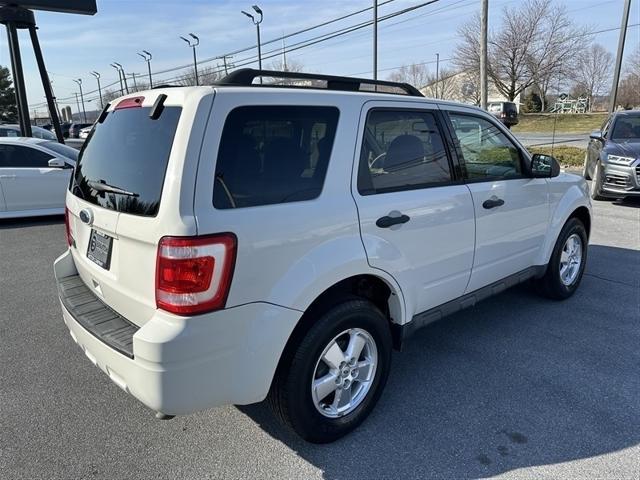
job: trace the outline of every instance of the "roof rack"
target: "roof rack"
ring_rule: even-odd
[[[321,81],[326,82],[326,89],[330,90],[349,91],[365,91],[368,93],[396,93],[391,91],[376,91],[375,86],[381,86],[394,88],[403,92],[396,94],[420,97],[424,96],[418,89],[407,83],[348,77],[318,74],[280,71],[250,69],[249,68],[236,70],[226,76],[216,83],[216,85],[241,86],[261,86],[287,88],[323,88],[318,85],[305,86],[295,85],[281,85],[253,84],[254,78],[265,77]],[[367,90],[361,90],[361,85],[370,85],[375,88],[373,91]]]

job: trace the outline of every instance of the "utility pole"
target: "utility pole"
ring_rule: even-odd
[[[439,98],[438,92],[439,74],[439,53],[436,53],[436,76],[435,89],[435,93],[436,99]]]
[[[102,92],[101,88],[100,75],[97,71],[92,71],[91,74],[96,78],[97,82],[99,95],[100,101],[100,108],[102,109],[104,106]]]
[[[135,72],[132,72],[132,76],[134,84],[134,89],[136,92],[138,91],[136,79],[136,75]]]
[[[378,42],[378,1],[374,0],[373,5],[373,67],[373,79],[376,80],[378,79],[378,54],[377,50]]]
[[[127,81],[126,74],[122,65],[116,62],[114,62],[114,64],[119,70],[121,74],[122,78],[122,79],[124,82],[124,87],[127,94],[129,94],[129,91]]]
[[[627,27],[630,9],[631,0],[625,0],[623,12],[620,32],[618,46],[615,69],[613,78],[613,82],[610,97],[610,102],[609,113],[613,113],[615,111],[622,61],[624,50]]]
[[[488,96],[488,81],[487,74],[488,52],[487,48],[488,40],[488,0],[482,0],[481,19],[480,46],[480,105],[483,110],[487,110]]]

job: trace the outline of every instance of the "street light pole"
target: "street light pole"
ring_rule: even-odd
[[[488,39],[488,0],[482,0],[481,19],[480,50],[480,105],[483,110],[487,110],[488,96],[488,80],[487,71],[488,55],[487,51]]]
[[[152,77],[150,61],[151,61],[152,57],[151,53],[143,49],[142,53],[138,53],[138,55],[142,57],[145,61],[147,63],[148,71],[149,84],[149,88],[153,88],[153,84]]]
[[[258,62],[259,70],[262,70],[261,46],[260,29],[260,25],[263,20],[263,12],[258,5],[253,5],[252,7],[255,12],[259,15],[259,20],[253,15],[245,11],[240,11],[245,15],[250,18],[256,27],[257,35]],[[260,76],[260,84],[264,83],[263,82],[262,76]]]
[[[126,93],[129,94],[129,90],[125,71],[122,65],[116,62],[114,62],[114,66],[115,64],[119,69],[122,76],[122,80],[124,81],[124,85]]]
[[[74,92],[75,97],[76,101],[77,108],[78,114],[79,117],[80,115],[80,106],[77,92]],[[72,116],[72,120],[73,122],[73,118]]]
[[[622,60],[624,50],[630,7],[631,0],[625,0],[620,31],[615,68],[613,78],[613,82],[610,97],[609,113],[613,113],[616,108],[616,104],[619,82]]]
[[[376,80],[378,79],[378,54],[377,50],[378,44],[378,1],[374,0],[373,11],[374,18],[373,19],[373,79]]]
[[[439,53],[436,53],[436,74],[435,93],[436,99],[439,98],[438,93],[439,73]]]
[[[100,104],[101,110],[104,106],[102,92],[101,88],[100,75],[97,71],[92,71],[91,74],[96,78],[98,87],[100,102]]]
[[[84,123],[87,123],[87,120],[85,106],[83,94],[82,85],[82,80],[80,79],[75,80],[74,78],[74,82],[78,84],[80,90],[80,94],[82,106],[83,115]]]
[[[195,82],[196,86],[199,85],[199,80],[197,64],[196,47],[200,44],[199,37],[192,33],[189,33],[189,36],[195,41],[192,41],[184,37],[180,36],[180,38],[188,44],[188,46],[192,48],[193,54],[194,69],[195,77]]]
[[[112,63],[113,64],[109,64],[118,71],[120,87],[121,95],[124,95],[124,91],[122,78],[119,67],[116,64]]]

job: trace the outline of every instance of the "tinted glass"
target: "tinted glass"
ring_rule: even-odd
[[[10,128],[0,128],[0,137],[17,137],[21,134],[18,130]]]
[[[42,146],[62,156],[72,160],[77,161],[79,154],[78,150],[68,146],[59,143],[54,141],[42,143]]]
[[[451,180],[450,166],[440,131],[434,115],[428,112],[412,111],[373,110],[368,116],[365,128],[364,141],[361,153],[358,180],[358,191],[364,195],[410,189],[447,183]]]
[[[515,178],[519,177],[521,172],[520,153],[518,149],[494,124],[483,118],[475,116],[453,113],[449,113],[455,134],[459,141],[464,163],[466,178],[471,180],[482,179],[492,179]]]
[[[30,147],[15,145],[0,145],[0,167],[17,168],[48,168],[48,161],[54,157],[39,150]]]
[[[628,115],[620,115],[614,121],[610,140],[623,142],[632,140],[637,142],[640,137],[640,115],[636,116]]]
[[[180,107],[166,106],[158,119],[154,120],[149,118],[151,108],[132,108],[113,111],[108,113],[103,123],[97,125],[86,141],[80,153],[73,184],[72,192],[77,196],[102,207],[130,214],[152,216],[158,211],[167,164],[181,111]],[[96,191],[89,186],[89,182],[104,183],[135,194],[135,196]]]
[[[289,106],[248,106],[235,109],[227,117],[223,131],[216,166],[213,197],[214,207],[221,209],[236,208],[308,200],[318,197],[321,192],[333,144],[339,113],[335,107]]]

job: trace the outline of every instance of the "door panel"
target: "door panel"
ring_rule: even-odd
[[[394,277],[402,289],[409,315],[419,313],[462,295],[469,280],[473,258],[475,226],[471,194],[466,186],[452,183],[450,162],[444,145],[442,125],[435,107],[432,111],[424,103],[414,104],[407,102],[368,102],[364,107],[361,115],[360,139],[357,150],[358,172],[354,175],[353,190],[359,213],[362,239],[370,266],[386,271]]]
[[[450,107],[448,114],[464,176],[467,180],[473,198],[476,227],[475,254],[471,276],[466,291],[470,292],[525,269],[533,265],[546,234],[549,216],[549,197],[547,180],[524,177],[524,161],[528,161],[520,148],[494,119],[475,110],[471,111],[462,108]]]

